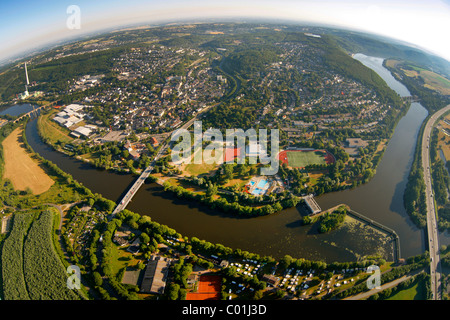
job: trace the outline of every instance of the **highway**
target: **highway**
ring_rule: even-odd
[[[430,161],[430,142],[432,129],[436,120],[446,112],[450,110],[450,104],[444,108],[433,114],[429,119],[424,129],[422,139],[422,150],[421,154],[426,190],[427,222],[428,245],[430,257],[430,270],[431,282],[432,300],[441,300],[441,266],[439,252],[438,234],[437,217],[431,180]]]
[[[127,206],[139,189],[142,186],[153,170],[155,165],[157,161],[167,150],[170,145],[170,140],[164,143],[161,147],[151,163],[141,174],[137,180],[135,180],[131,187],[125,195],[120,201],[112,213],[112,217],[113,217]],[[216,104],[206,107],[202,110],[194,117],[190,120],[185,123],[180,129],[187,129],[189,127],[196,121],[199,115],[212,107],[218,105]],[[177,129],[173,131],[180,130]]]

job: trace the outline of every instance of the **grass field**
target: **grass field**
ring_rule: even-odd
[[[32,159],[21,142],[20,141],[23,129],[17,128],[6,138],[4,140],[2,144],[3,148],[4,164],[4,179],[9,179],[16,190],[26,191],[29,188],[34,195],[40,194],[48,190],[54,183],[54,182],[44,171],[35,160]]]
[[[191,157],[191,163],[185,165],[181,170],[188,174],[194,176],[198,176],[204,174],[210,174],[220,166],[220,163],[205,163],[208,162],[213,162],[213,161],[215,157],[215,152],[212,153],[210,157],[208,157],[206,152],[203,152],[202,163],[196,164],[198,163],[194,163],[195,156],[198,152],[202,151],[200,149],[195,151],[195,152]],[[223,156],[221,151],[221,153],[216,157],[221,160]]]
[[[413,285],[406,289],[398,292],[387,299],[388,300],[426,300],[426,295],[423,289],[424,283],[419,282],[415,282]]]
[[[65,143],[69,143],[74,140],[74,139],[69,136],[70,131],[67,129],[60,126],[55,122],[51,120],[52,116],[59,110],[54,110],[54,111],[44,115],[40,116],[38,120],[38,129],[40,134],[47,140],[52,144],[58,141],[61,141]]]
[[[288,151],[284,151],[280,152],[279,158],[282,163],[287,163],[288,166],[302,168],[307,166],[316,164],[323,165],[327,164],[326,155],[327,155],[324,151],[320,150],[302,151],[297,151],[292,150]]]

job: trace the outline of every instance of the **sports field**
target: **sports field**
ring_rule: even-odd
[[[186,296],[186,300],[220,300],[221,282],[221,276],[209,275],[202,275],[199,279],[197,292],[193,293],[188,293]]]
[[[22,134],[22,129],[17,127],[9,136],[5,138],[2,144],[3,148],[4,166],[4,171],[3,178],[10,180],[15,189],[23,191],[29,188],[33,194],[40,194],[48,190],[52,186],[54,182],[44,171],[35,160],[31,159],[29,154],[21,143],[20,138]]]
[[[325,150],[285,150],[280,152],[279,159],[281,163],[286,163],[290,167],[304,168],[309,165],[315,165],[313,164],[323,165],[331,163],[334,163],[334,157],[330,153]]]

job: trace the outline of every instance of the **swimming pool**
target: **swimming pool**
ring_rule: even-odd
[[[257,187],[262,189],[267,185],[268,181],[263,179],[259,181],[257,185]]]
[[[256,195],[260,195],[264,193],[266,191],[258,188],[255,188],[252,192],[252,194]]]

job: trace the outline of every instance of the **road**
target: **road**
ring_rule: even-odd
[[[430,149],[429,149],[431,137],[432,129],[436,120],[446,112],[450,110],[450,104],[444,108],[433,114],[429,119],[424,129],[422,139],[422,151],[421,155],[426,189],[427,223],[428,244],[430,257],[430,270],[431,282],[432,300],[441,300],[441,266],[439,252],[437,216],[435,205],[434,196],[432,188],[430,166],[431,168],[430,157]]]
[[[400,283],[410,279],[411,278],[419,273],[423,271],[424,270],[418,270],[416,271],[411,273],[403,276],[388,283],[381,285],[379,289],[374,289],[352,296],[344,298],[343,300],[365,300],[369,298],[369,297],[386,289],[395,287],[400,284]]]
[[[151,163],[141,174],[137,180],[136,180],[128,191],[113,211],[112,216],[114,216],[125,208],[142,185],[149,176],[153,170],[156,163],[161,156],[166,152],[170,145],[170,141],[166,141],[161,147]],[[202,110],[194,117],[190,120],[185,123],[180,129],[187,129],[189,127],[196,121],[199,115],[212,107],[218,105],[216,104],[206,107]],[[177,129],[173,131],[180,130]]]

